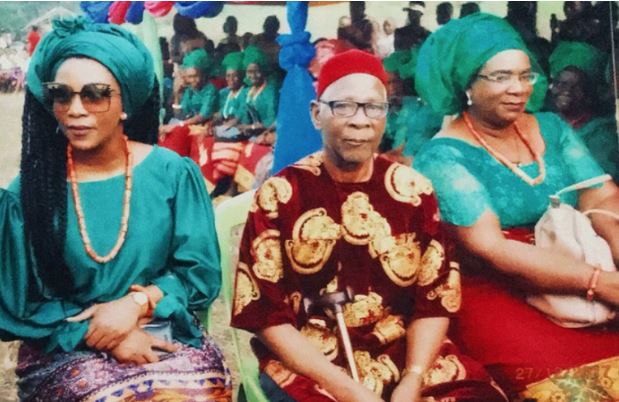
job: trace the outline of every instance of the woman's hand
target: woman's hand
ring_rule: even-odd
[[[142,306],[139,305],[128,295],[119,299],[105,303],[96,304],[74,316],[67,318],[68,322],[79,322],[87,319],[91,319],[88,331],[85,337],[86,344],[90,347],[99,350],[110,350],[119,345],[132,330],[137,328],[138,322],[141,317]]]
[[[619,306],[619,272],[613,272],[601,271],[600,273],[595,292],[596,296],[596,299],[600,299],[615,306]]]
[[[121,363],[145,364],[159,361],[159,358],[153,349],[156,349],[171,353],[175,352],[179,347],[175,345],[156,338],[140,329],[136,328],[128,333],[124,340],[111,350],[112,356]]]
[[[352,381],[350,384],[341,384],[341,386],[333,387],[330,394],[339,402],[356,402],[360,401],[367,402],[385,402],[379,396],[363,385]]]
[[[409,373],[402,378],[396,387],[393,393],[392,392],[391,402],[414,402],[419,400],[421,393],[422,377],[417,374],[413,373]]]

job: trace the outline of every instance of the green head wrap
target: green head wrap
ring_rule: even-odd
[[[84,57],[95,60],[109,69],[116,79],[121,89],[123,106],[124,111],[130,116],[142,106],[151,94],[155,80],[154,65],[150,53],[144,45],[135,35],[116,25],[93,23],[81,16],[73,18],[53,21],[52,31],[47,34],[38,45],[30,63],[27,75],[28,88],[40,102],[44,102],[43,83],[53,81],[56,73],[61,64],[69,58]]]
[[[246,69],[250,64],[255,63],[259,65],[263,72],[267,72],[269,65],[269,61],[265,54],[259,48],[254,45],[250,45],[244,50],[243,55],[243,68]]]
[[[183,59],[182,68],[195,68],[207,74],[208,74],[213,64],[213,59],[204,49],[200,48],[192,51],[185,55]]]
[[[584,42],[561,41],[557,46],[549,58],[551,76],[554,78],[564,69],[569,66],[573,66],[583,71],[592,82],[600,81],[603,79],[604,69],[608,59],[607,55],[596,48]]]
[[[225,71],[230,70],[239,71],[243,71],[243,52],[233,52],[227,54],[222,61],[221,64],[224,70]]]
[[[415,86],[419,94],[436,112],[447,115],[461,112],[464,107],[463,101],[465,92],[475,74],[496,54],[505,50],[516,49],[524,51],[529,57],[533,71],[539,73],[540,77],[535,85],[527,106],[527,110],[536,110],[542,106],[547,87],[546,79],[541,68],[516,31],[504,19],[485,13],[476,13],[460,19],[452,20],[429,36],[420,49],[416,71]]]
[[[415,76],[417,61],[418,61],[419,47],[413,47],[409,50],[399,51],[394,52],[387,58],[383,60],[386,71],[398,73],[401,79],[413,79]],[[391,60],[386,60],[394,56],[395,54],[395,59]],[[390,70],[391,67],[395,70]]]

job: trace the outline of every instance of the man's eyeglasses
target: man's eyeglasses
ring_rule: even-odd
[[[85,110],[91,113],[99,113],[109,111],[111,97],[114,91],[109,84],[99,83],[93,83],[85,84],[79,92],[75,91],[68,85],[60,83],[49,82],[43,84],[44,90],[44,96],[47,102],[53,106],[54,111],[61,112],[65,112],[69,110],[73,96],[78,95]]]
[[[529,72],[521,74],[517,74],[506,72],[496,72],[487,75],[477,74],[477,77],[481,78],[490,82],[503,85],[511,84],[515,80],[513,79],[517,79],[523,84],[528,85],[532,85],[536,83],[539,78],[539,73],[533,72]]]
[[[383,102],[370,102],[364,103],[352,101],[327,101],[319,100],[319,102],[328,105],[334,115],[338,117],[353,117],[357,112],[359,107],[362,107],[365,114],[368,118],[375,119],[379,119],[385,117],[389,108],[389,103]]]

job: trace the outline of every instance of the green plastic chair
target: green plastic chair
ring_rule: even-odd
[[[217,233],[221,254],[222,280],[222,292],[227,315],[231,317],[233,294],[234,278],[238,257],[238,251],[244,226],[255,191],[249,191],[225,201],[218,205],[215,210],[215,217]],[[240,382],[238,401],[257,402],[269,402],[260,385],[258,363],[253,353],[242,352],[241,343],[247,341],[247,334],[240,330],[234,328],[230,328],[239,372]]]

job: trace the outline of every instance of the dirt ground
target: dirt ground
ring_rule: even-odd
[[[23,103],[23,94],[0,94],[0,120],[2,124],[0,131],[0,187],[5,188],[19,171],[19,167],[21,143],[21,118]],[[228,325],[229,320],[221,297],[214,303],[211,318],[211,334],[223,350],[227,362],[231,370],[234,379],[235,391],[238,387],[236,357],[233,350],[230,331]],[[15,376],[14,372],[17,350],[19,346],[17,342],[7,343],[0,342],[0,402],[12,402],[17,401],[15,386]],[[244,353],[251,353],[247,347]]]

